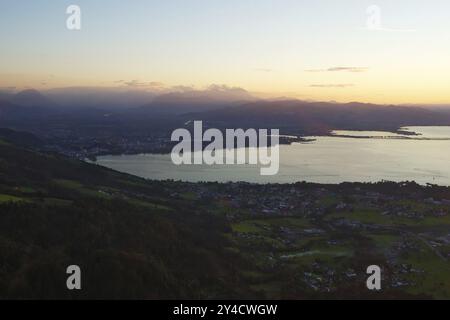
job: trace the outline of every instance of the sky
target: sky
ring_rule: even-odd
[[[268,97],[287,97],[327,101],[357,101],[379,103],[422,103],[439,104],[450,103],[450,0],[308,0],[111,0],[36,0],[30,1],[0,0],[0,88],[20,90],[26,88],[45,89],[77,86],[151,88],[187,86],[201,89],[215,83],[244,88],[256,95]],[[81,30],[69,30],[65,24],[69,16],[66,12],[68,5],[78,5],[81,10]]]

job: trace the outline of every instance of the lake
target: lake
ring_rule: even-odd
[[[258,165],[185,165],[177,166],[172,163],[170,155],[160,155],[152,154],[104,156],[98,157],[97,164],[149,179],[160,180],[170,179],[194,182],[205,181],[232,182],[241,181],[257,183],[289,183],[302,181],[322,183],[361,182],[375,182],[383,180],[400,182],[413,180],[421,184],[431,183],[441,185],[450,185],[450,127],[408,127],[401,130],[419,133],[420,135],[414,136],[384,132],[358,131],[334,131],[335,136],[327,136],[313,137],[315,142],[280,145],[280,169],[278,174],[273,176],[261,176]]]

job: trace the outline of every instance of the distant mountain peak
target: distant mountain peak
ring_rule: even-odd
[[[32,107],[30,106],[48,107],[55,106],[55,103],[46,97],[40,92],[38,90],[32,89],[27,89],[22,91],[21,91],[14,95],[12,102],[18,105],[23,106]]]

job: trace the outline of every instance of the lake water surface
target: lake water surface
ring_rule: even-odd
[[[280,169],[278,174],[273,176],[261,176],[259,166],[251,165],[185,165],[177,166],[172,163],[170,155],[143,154],[139,155],[105,156],[98,157],[97,164],[117,170],[150,179],[161,180],[170,179],[195,182],[202,181],[242,181],[260,183],[288,183],[302,181],[322,183],[361,182],[375,182],[383,180],[396,181],[415,181],[422,184],[429,183],[444,185],[450,185],[450,127],[410,127],[401,130],[421,133],[417,136],[413,136],[383,132],[339,131],[333,133],[337,135],[354,136],[355,138],[329,136],[315,137],[315,142],[280,145]]]

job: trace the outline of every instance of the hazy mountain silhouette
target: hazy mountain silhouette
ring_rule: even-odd
[[[53,101],[38,91],[33,89],[28,89],[19,92],[11,98],[11,102],[18,105],[28,107],[34,107],[32,106],[41,107],[54,107],[58,105]]]
[[[26,130],[33,126],[45,131],[49,125],[57,123],[61,126],[77,127],[87,123],[103,128],[106,124],[118,132],[127,128],[148,128],[150,122],[160,128],[170,129],[177,123],[181,124],[188,120],[201,120],[209,122],[210,126],[221,128],[251,127],[256,128],[278,128],[285,132],[304,134],[322,134],[334,129],[365,130],[395,130],[403,126],[434,125],[450,125],[450,113],[420,107],[370,104],[354,102],[349,103],[317,102],[294,100],[259,100],[241,88],[232,88],[224,86],[212,86],[205,90],[196,90],[186,89],[153,96],[157,93],[136,93],[136,91],[116,91],[110,88],[99,90],[94,88],[90,91],[86,89],[81,96],[77,95],[78,89],[54,89],[43,94],[35,90],[26,90],[9,96],[9,101],[0,101],[0,125]],[[152,98],[152,102],[143,106],[132,108],[133,104]]]
[[[14,93],[7,91],[0,90],[0,101],[11,101],[13,99],[14,95]]]
[[[16,104],[9,101],[0,101],[0,125],[18,124],[26,127],[30,123],[35,123],[40,121],[45,120],[50,116],[56,114],[60,112],[55,106],[48,103],[49,106],[40,105],[40,103],[44,103],[46,101],[37,99],[29,100],[27,99],[35,94],[33,93],[28,94],[20,95],[17,100],[25,105]],[[13,97],[17,98],[17,95]]]
[[[208,121],[220,126],[227,125],[247,127],[292,128],[299,128],[310,133],[315,132],[321,133],[326,130],[335,129],[372,130],[376,129],[395,130],[401,126],[424,125],[450,125],[450,115],[445,116],[441,113],[417,107],[405,107],[390,105],[381,105],[353,102],[344,104],[324,102],[308,102],[296,100],[286,100],[284,101],[260,101],[244,104],[239,106],[186,115],[187,118]]]
[[[248,92],[243,89],[217,85],[212,85],[204,90],[197,90],[185,87],[161,88],[150,89],[126,87],[79,87],[57,88],[48,90],[44,92],[45,96],[56,102],[59,105],[66,108],[94,108],[106,110],[122,110],[138,108],[134,111],[152,114],[160,114],[162,113],[173,114],[202,111],[229,106],[237,101],[243,102],[255,100]]]
[[[190,90],[179,92],[171,92],[157,96],[150,104],[142,106],[135,111],[148,114],[161,114],[178,115],[186,113],[221,109],[227,107],[240,105],[245,102],[258,100],[245,90],[241,88],[231,88],[224,86],[213,85],[206,90]]]
[[[81,87],[70,87],[66,88],[58,88],[49,90],[44,93],[63,107],[76,108],[94,108],[112,110],[132,108],[135,108],[151,102],[156,97],[157,93],[149,91],[136,89],[116,88]]]

